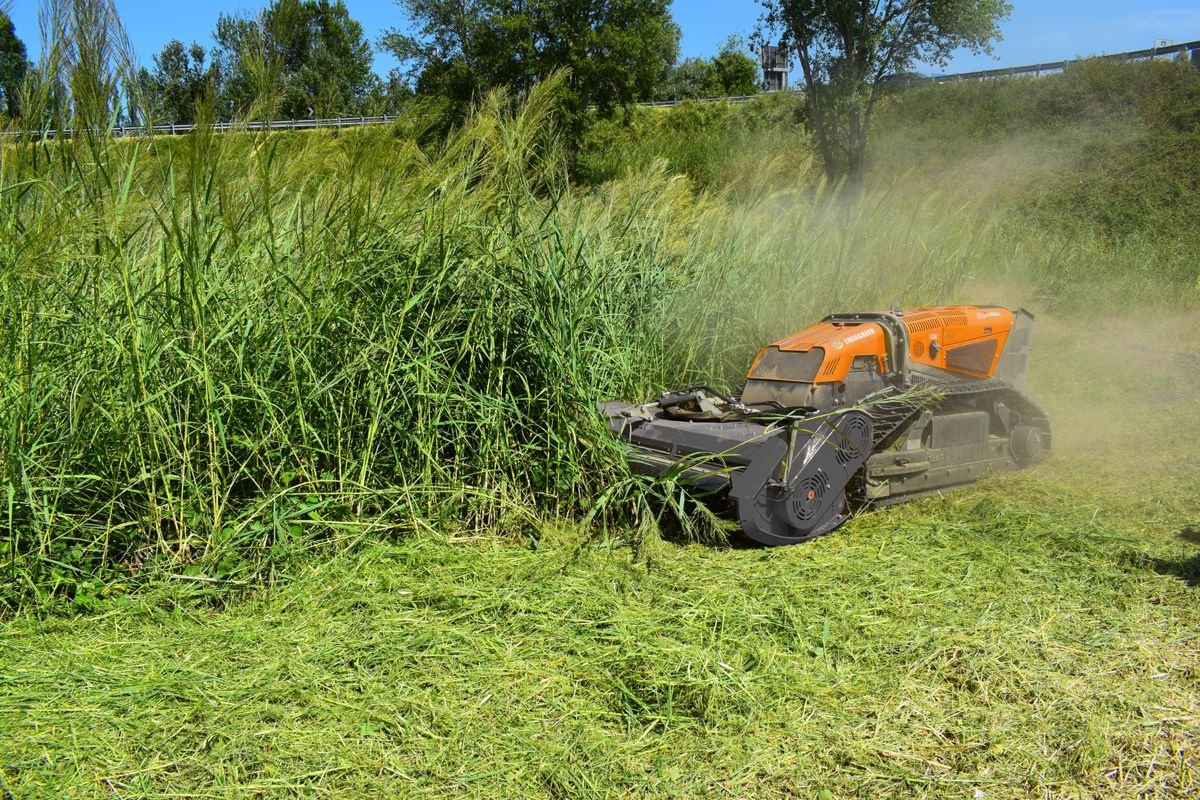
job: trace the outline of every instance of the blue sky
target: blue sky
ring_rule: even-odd
[[[1013,0],[1013,16],[1003,27],[1004,38],[995,48],[996,59],[964,53],[955,56],[946,71],[950,72],[1020,65],[1151,47],[1158,38],[1180,42],[1200,39],[1200,2],[1184,2],[1119,2],[1115,0],[1064,0],[1060,2]],[[114,0],[140,60],[146,62],[171,38],[211,45],[211,35],[218,13],[251,13],[266,3],[250,0]],[[729,33],[746,34],[753,30],[762,7],[754,0],[674,0],[672,11],[683,32],[682,55],[713,55]],[[373,42],[388,27],[403,26],[403,16],[392,0],[346,0],[352,15],[360,21]],[[0,0],[0,8],[7,4],[18,34],[28,45],[32,57],[38,52],[37,0]],[[382,74],[396,64],[390,57],[377,53],[375,67]]]

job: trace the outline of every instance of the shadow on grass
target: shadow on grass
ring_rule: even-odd
[[[1140,554],[1130,556],[1130,561],[1141,567],[1149,567],[1159,574],[1173,576],[1182,580],[1190,587],[1200,587],[1200,551],[1192,556],[1175,560],[1155,558]],[[1192,526],[1186,526],[1177,533],[1179,539],[1192,544],[1200,545],[1200,529]]]

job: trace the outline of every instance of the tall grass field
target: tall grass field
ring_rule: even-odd
[[[1200,732],[1200,494],[1200,316],[1200,74],[1184,63],[1085,64],[1046,79],[922,88],[890,96],[876,121],[871,187],[853,203],[819,180],[798,104],[769,97],[743,108],[636,109],[594,126],[582,154],[565,153],[552,80],[521,103],[497,92],[446,140],[430,143],[410,126],[291,134],[198,132],[177,138],[9,136],[0,153],[0,797],[964,797],[1194,797]],[[680,498],[630,475],[594,404],[698,382],[734,388],[757,349],[828,314],[895,303],[1023,303],[1039,314],[1032,391],[1051,411],[1057,449],[1044,466],[892,510],[864,513],[816,544],[768,552],[680,534],[664,523]]]
[[[511,115],[499,95],[446,143],[429,153],[387,129],[295,136],[195,135],[176,140],[34,141],[5,149],[4,410],[10,605],[47,597],[112,564],[196,568],[215,578],[258,581],[297,550],[328,540],[448,527],[522,539],[541,521],[580,514],[622,470],[620,454],[593,411],[598,398],[648,396],[663,387],[704,380],[734,384],[757,348],[829,309],[948,295],[970,268],[980,235],[970,218],[945,217],[930,202],[897,209],[885,193],[853,209],[829,206],[815,196],[804,172],[781,190],[769,160],[734,197],[704,193],[657,161],[589,190],[571,186],[550,120],[552,85]]]

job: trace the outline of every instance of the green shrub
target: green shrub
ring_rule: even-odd
[[[615,119],[596,121],[591,127],[579,157],[577,180],[590,185],[621,177],[631,170],[642,170],[661,158],[670,170],[688,175],[700,188],[723,187],[747,172],[760,171],[757,164],[768,159],[787,159],[797,172],[807,175],[812,151],[802,125],[805,117],[802,94],[776,93],[737,105],[721,102],[685,102],[673,107],[631,108]]]

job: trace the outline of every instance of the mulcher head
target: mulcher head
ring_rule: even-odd
[[[631,444],[630,462],[635,469],[652,474],[670,474],[700,495],[725,495],[735,502],[742,531],[751,539],[763,545],[780,545],[805,541],[831,532],[845,520],[846,486],[870,454],[873,435],[872,419],[859,410],[784,415],[744,414],[741,404],[698,390],[664,396],[660,401],[640,406],[614,402],[604,404],[603,411],[613,432]]]

